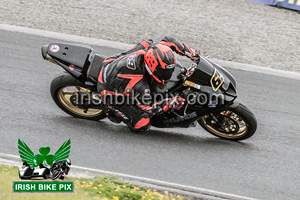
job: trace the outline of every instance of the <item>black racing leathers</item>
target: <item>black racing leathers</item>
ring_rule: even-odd
[[[144,59],[144,55],[148,47],[154,43],[151,39],[147,41],[143,41],[127,51],[117,55],[105,59],[101,67],[98,79],[97,89],[101,96],[103,104],[111,106],[122,113],[127,119],[127,124],[130,129],[134,131],[144,131],[150,128],[150,113],[161,112],[162,110],[157,104],[153,105],[153,103],[144,103],[144,101],[151,92],[150,89],[151,79],[145,68]],[[172,50],[181,55],[184,55],[190,58],[192,55],[192,49],[185,44],[178,41],[172,37],[167,36],[159,42],[159,43],[169,46]],[[118,112],[116,112],[117,116]]]

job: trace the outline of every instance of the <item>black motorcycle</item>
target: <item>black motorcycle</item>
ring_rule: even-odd
[[[157,85],[157,92],[165,96],[178,95],[185,98],[187,103],[178,111],[174,111],[157,115],[151,117],[151,125],[159,128],[174,127],[187,127],[195,126],[197,122],[208,132],[220,138],[231,140],[243,140],[252,136],[255,132],[257,128],[257,122],[253,113],[245,106],[237,101],[236,81],[230,73],[220,66],[201,56],[199,62],[193,63],[187,69],[177,62],[174,73],[169,81],[163,85]],[[80,118],[92,120],[100,120],[106,117],[107,106],[104,110],[97,92],[97,82],[100,66],[106,57],[95,51],[90,46],[65,43],[53,43],[42,47],[42,54],[43,58],[62,67],[66,72],[58,75],[52,81],[50,90],[53,99],[58,106],[69,115]]]
[[[62,161],[54,162],[52,166],[50,167],[49,172],[50,172],[48,177],[52,179],[53,180],[59,179],[63,180],[65,175],[68,175],[69,171],[70,171],[71,161],[70,159],[65,160],[67,161]]]

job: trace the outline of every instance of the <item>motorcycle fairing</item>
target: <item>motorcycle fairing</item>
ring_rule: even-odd
[[[77,44],[61,43],[51,43],[51,44],[43,46],[42,49],[42,54],[43,58],[49,61],[59,65],[69,73],[76,78],[83,82],[86,80],[82,76],[82,74],[85,74],[90,63],[89,58],[90,53],[92,50],[90,46],[86,45]]]
[[[185,116],[181,117],[173,113],[167,113],[162,115],[158,115],[151,118],[151,125],[155,127],[163,128],[170,127],[180,127],[187,128],[191,126],[195,121],[200,119],[203,116],[208,114],[212,112],[218,112],[223,110],[235,108],[239,106],[239,102],[236,100],[232,102],[227,102],[226,105],[216,108],[211,108],[198,106],[194,106],[188,107],[187,111]]]
[[[87,45],[80,45],[64,43],[51,43],[48,48],[48,50],[47,52],[51,57],[56,59],[61,62],[68,63],[83,69],[86,65],[89,54],[91,50],[91,47]],[[52,45],[56,45],[59,47],[59,51],[55,52],[52,52],[50,49]]]
[[[200,57],[200,61],[197,66],[197,67],[193,73],[193,74],[189,76],[186,80],[192,83],[203,86],[208,86],[212,87],[215,92],[219,92],[219,89],[223,89],[225,92],[229,87],[231,83],[235,91],[236,86],[236,82],[235,80],[230,73],[225,70],[225,69],[202,56]]]

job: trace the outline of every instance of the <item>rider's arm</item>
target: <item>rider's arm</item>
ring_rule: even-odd
[[[171,36],[167,36],[161,40],[160,43],[165,45],[169,46],[172,50],[181,55],[183,55],[189,58],[194,61],[194,60],[198,60],[198,59],[200,56],[201,55],[200,50],[191,48],[186,44],[178,41],[173,37]]]

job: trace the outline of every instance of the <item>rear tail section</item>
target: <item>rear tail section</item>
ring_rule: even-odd
[[[106,56],[101,55],[92,49],[90,46],[86,45],[66,43],[52,43],[48,45],[44,45],[41,49],[43,58],[48,61],[60,66],[74,77],[83,83],[88,82],[95,84],[97,80],[99,69],[102,63]]]

